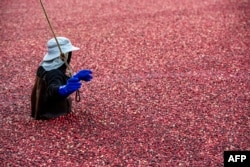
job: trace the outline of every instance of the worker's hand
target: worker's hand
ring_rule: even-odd
[[[76,74],[73,76],[77,78],[80,80],[87,81],[85,82],[91,81],[92,77],[93,79],[92,75],[92,71],[90,70],[81,70]]]
[[[66,97],[68,96],[79,89],[81,87],[81,83],[78,78],[75,77],[71,77],[67,82],[67,84],[59,87],[59,94],[62,96]]]

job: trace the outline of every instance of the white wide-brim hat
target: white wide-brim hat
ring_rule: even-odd
[[[60,57],[60,51],[59,49],[56,41],[55,38],[50,39],[47,43],[47,52],[43,59],[43,61],[49,61],[54,59],[58,57]],[[56,37],[61,49],[63,53],[66,53],[74,51],[79,50],[79,48],[72,45],[69,39],[68,39],[64,37]]]

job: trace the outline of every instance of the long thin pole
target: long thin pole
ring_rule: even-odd
[[[63,54],[62,50],[57,39],[54,31],[53,30],[52,26],[50,22],[46,11],[44,6],[42,2],[42,0],[40,0],[41,5],[45,15],[46,19],[47,20],[51,30],[56,42],[59,49],[61,56]]]
[[[47,21],[51,30],[55,40],[59,49],[60,53],[60,57],[64,62],[67,67],[68,68],[70,77],[74,76],[73,75],[73,72],[68,63],[64,53],[63,53],[58,41],[56,37],[55,32],[54,32],[51,24],[46,11],[44,6],[42,2],[42,0],[40,0],[41,5]],[[75,100],[78,102],[80,101],[80,93],[78,89],[76,92]]]

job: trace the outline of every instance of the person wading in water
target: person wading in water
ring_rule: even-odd
[[[47,42],[47,52],[39,66],[36,73],[36,78],[35,83],[32,90],[31,97],[31,116],[37,120],[42,119],[44,120],[56,118],[63,115],[67,114],[71,112],[72,105],[72,101],[70,95],[80,89],[82,84],[81,81],[88,82],[92,80],[92,71],[87,69],[80,70],[79,72],[74,75],[70,77],[66,75],[67,64],[69,64],[72,57],[72,52],[80,49],[72,45],[69,39],[62,37],[57,37],[57,40],[64,55],[65,61],[61,60],[61,54],[56,41],[54,37]]]

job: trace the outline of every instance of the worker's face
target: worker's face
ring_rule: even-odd
[[[69,64],[71,60],[72,52],[69,52],[68,55],[68,59],[67,60],[68,64]]]

